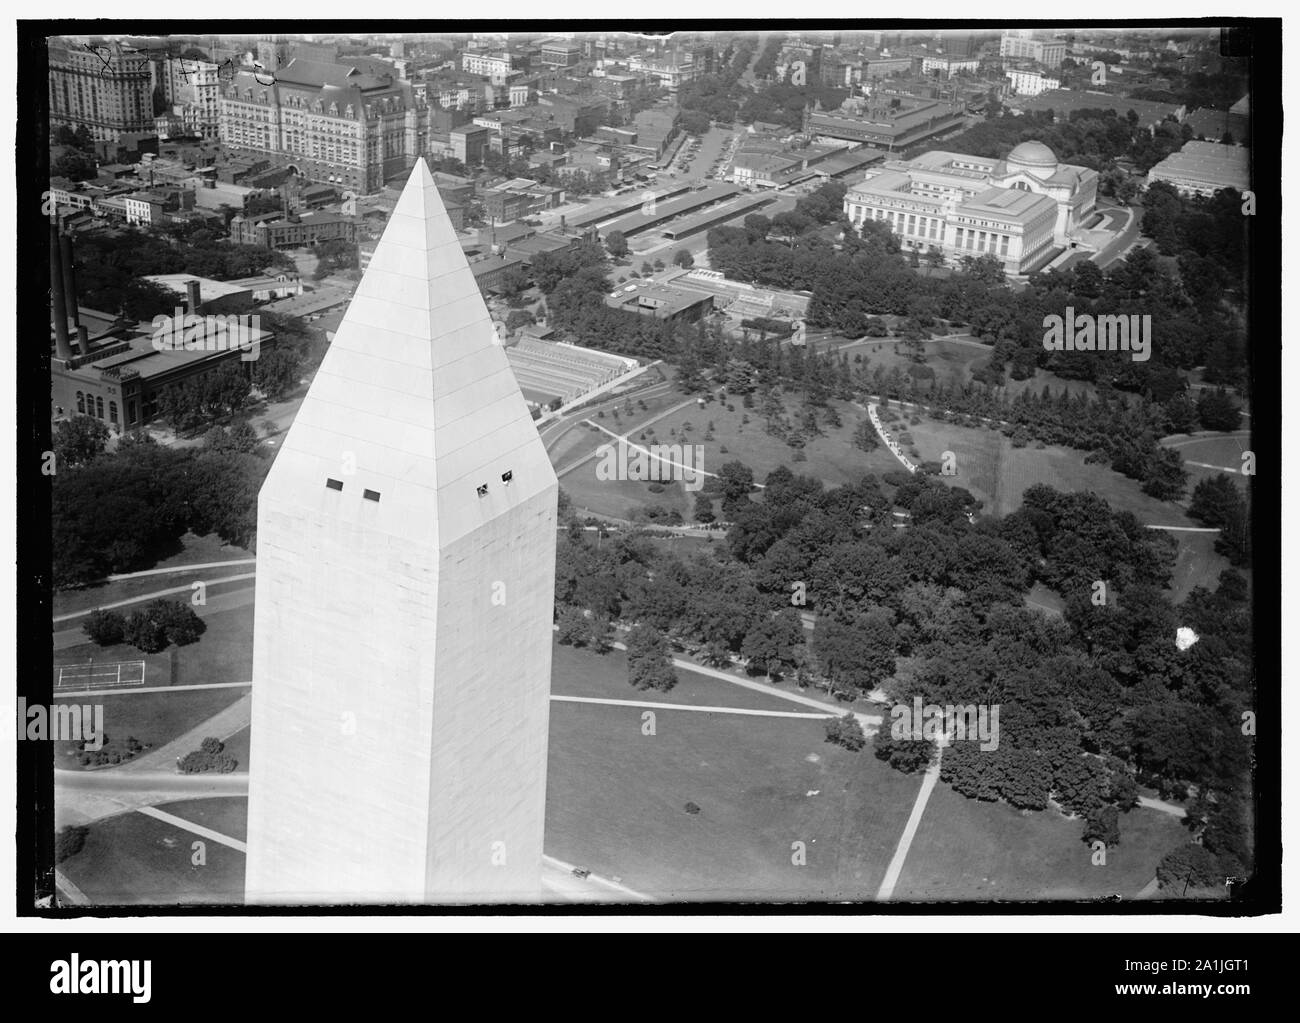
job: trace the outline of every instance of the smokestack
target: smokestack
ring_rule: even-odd
[[[55,332],[56,350],[57,357],[64,360],[72,358],[72,351],[70,346],[66,310],[66,301],[60,253],[60,234],[57,221],[51,219],[49,231],[49,259],[51,302],[51,317]]]
[[[74,267],[72,239],[70,234],[63,232],[60,236],[60,247],[66,308],[68,317],[74,325],[79,323],[78,297]]]
[[[90,354],[89,338],[89,333],[87,325],[77,325],[77,343],[80,354],[84,356]]]
[[[187,282],[187,313],[198,314],[200,307],[200,282],[196,280],[191,280]]]

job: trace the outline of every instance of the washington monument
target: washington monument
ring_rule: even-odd
[[[438,192],[423,159],[417,163],[259,495],[246,898],[249,903],[389,903],[531,901],[539,898],[545,799],[558,483]]]

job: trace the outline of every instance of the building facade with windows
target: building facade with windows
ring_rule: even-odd
[[[221,99],[220,131],[222,144],[237,152],[269,156],[294,168],[301,176],[360,192],[374,192],[388,179],[404,171],[428,148],[429,109],[418,102],[411,85],[388,75],[363,74],[356,66],[323,63],[296,58],[276,73],[240,69],[225,87]]]
[[[49,119],[51,127],[85,127],[95,141],[114,141],[124,133],[153,131],[153,71],[149,56],[116,43],[82,44],[59,40],[49,44]]]
[[[1016,95],[1025,96],[1036,96],[1044,92],[1059,89],[1061,85],[1061,80],[1046,76],[1043,72],[1017,69],[1012,69],[1005,72],[1012,90]]]
[[[1005,34],[1000,38],[1000,57],[1028,58],[1050,68],[1059,67],[1065,58],[1067,46],[1065,41],[1035,39],[1013,34]]]
[[[935,151],[909,161],[891,161],[872,171],[845,195],[844,213],[857,227],[868,221],[885,221],[908,249],[923,251],[938,250],[950,261],[969,256],[994,255],[1010,274],[1025,273],[1039,265],[1048,254],[1072,243],[1096,205],[1097,173],[1091,169],[1060,163],[1046,145],[1031,141],[1020,144],[1003,160]]]

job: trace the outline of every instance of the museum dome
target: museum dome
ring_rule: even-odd
[[[1028,167],[1053,169],[1058,165],[1058,161],[1053,151],[1043,143],[1036,141],[1026,141],[1016,146],[1006,158],[1007,163]]]

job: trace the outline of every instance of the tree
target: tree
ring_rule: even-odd
[[[1208,430],[1232,431],[1239,428],[1241,419],[1241,411],[1238,405],[1231,399],[1223,388],[1204,391],[1197,404],[1197,408],[1201,423]]]
[[[673,258],[673,263],[680,267],[688,269],[694,266],[694,258],[691,252],[685,248],[677,251]]]
[[[711,126],[711,121],[709,115],[699,110],[684,110],[679,122],[682,129],[688,134],[695,136],[702,136],[708,132]]]
[[[825,726],[825,741],[842,746],[847,749],[854,752],[860,751],[866,744],[866,737],[859,721],[851,711],[841,717],[829,719]]]
[[[802,623],[795,608],[787,608],[773,616],[764,616],[758,619],[746,634],[741,645],[741,655],[749,661],[751,671],[762,672],[778,678],[798,665],[797,651],[803,648],[804,640]]]
[[[864,451],[871,452],[881,445],[880,438],[872,423],[866,418],[860,420],[854,431],[853,438],[854,445]]]
[[[142,609],[132,612],[126,619],[124,625],[124,639],[144,653],[158,653],[170,644],[181,646],[195,642],[206,629],[206,625],[189,604],[174,600],[154,599]]]
[[[254,385],[270,400],[279,400],[298,385],[300,370],[300,360],[292,350],[277,345],[273,348],[259,352],[252,368]]]
[[[1220,473],[1215,476],[1200,481],[1193,490],[1188,514],[1210,527],[1223,527],[1243,512],[1243,498],[1237,486],[1228,474]]]
[[[581,608],[563,604],[558,610],[557,619],[558,626],[557,639],[563,645],[585,646],[588,629],[586,616]]]
[[[670,659],[667,642],[658,629],[648,625],[635,625],[630,632],[626,641],[628,659],[629,681],[633,687],[641,690],[650,689],[669,691],[676,683],[676,675]]]
[[[83,623],[83,630],[91,641],[100,646],[111,646],[123,642],[125,631],[125,618],[121,613],[113,610],[95,609]]]
[[[109,427],[101,420],[87,415],[74,415],[71,419],[62,421],[56,425],[53,437],[56,471],[65,467],[75,467],[86,463],[103,453],[110,435]]]
[[[1162,889],[1174,889],[1180,892],[1188,888],[1217,887],[1222,884],[1223,878],[1213,854],[1200,845],[1193,843],[1188,843],[1173,850],[1162,859],[1157,868],[1157,878]]]
[[[612,230],[605,236],[605,245],[610,255],[615,258],[621,258],[627,255],[629,247],[623,232],[616,230]]]

